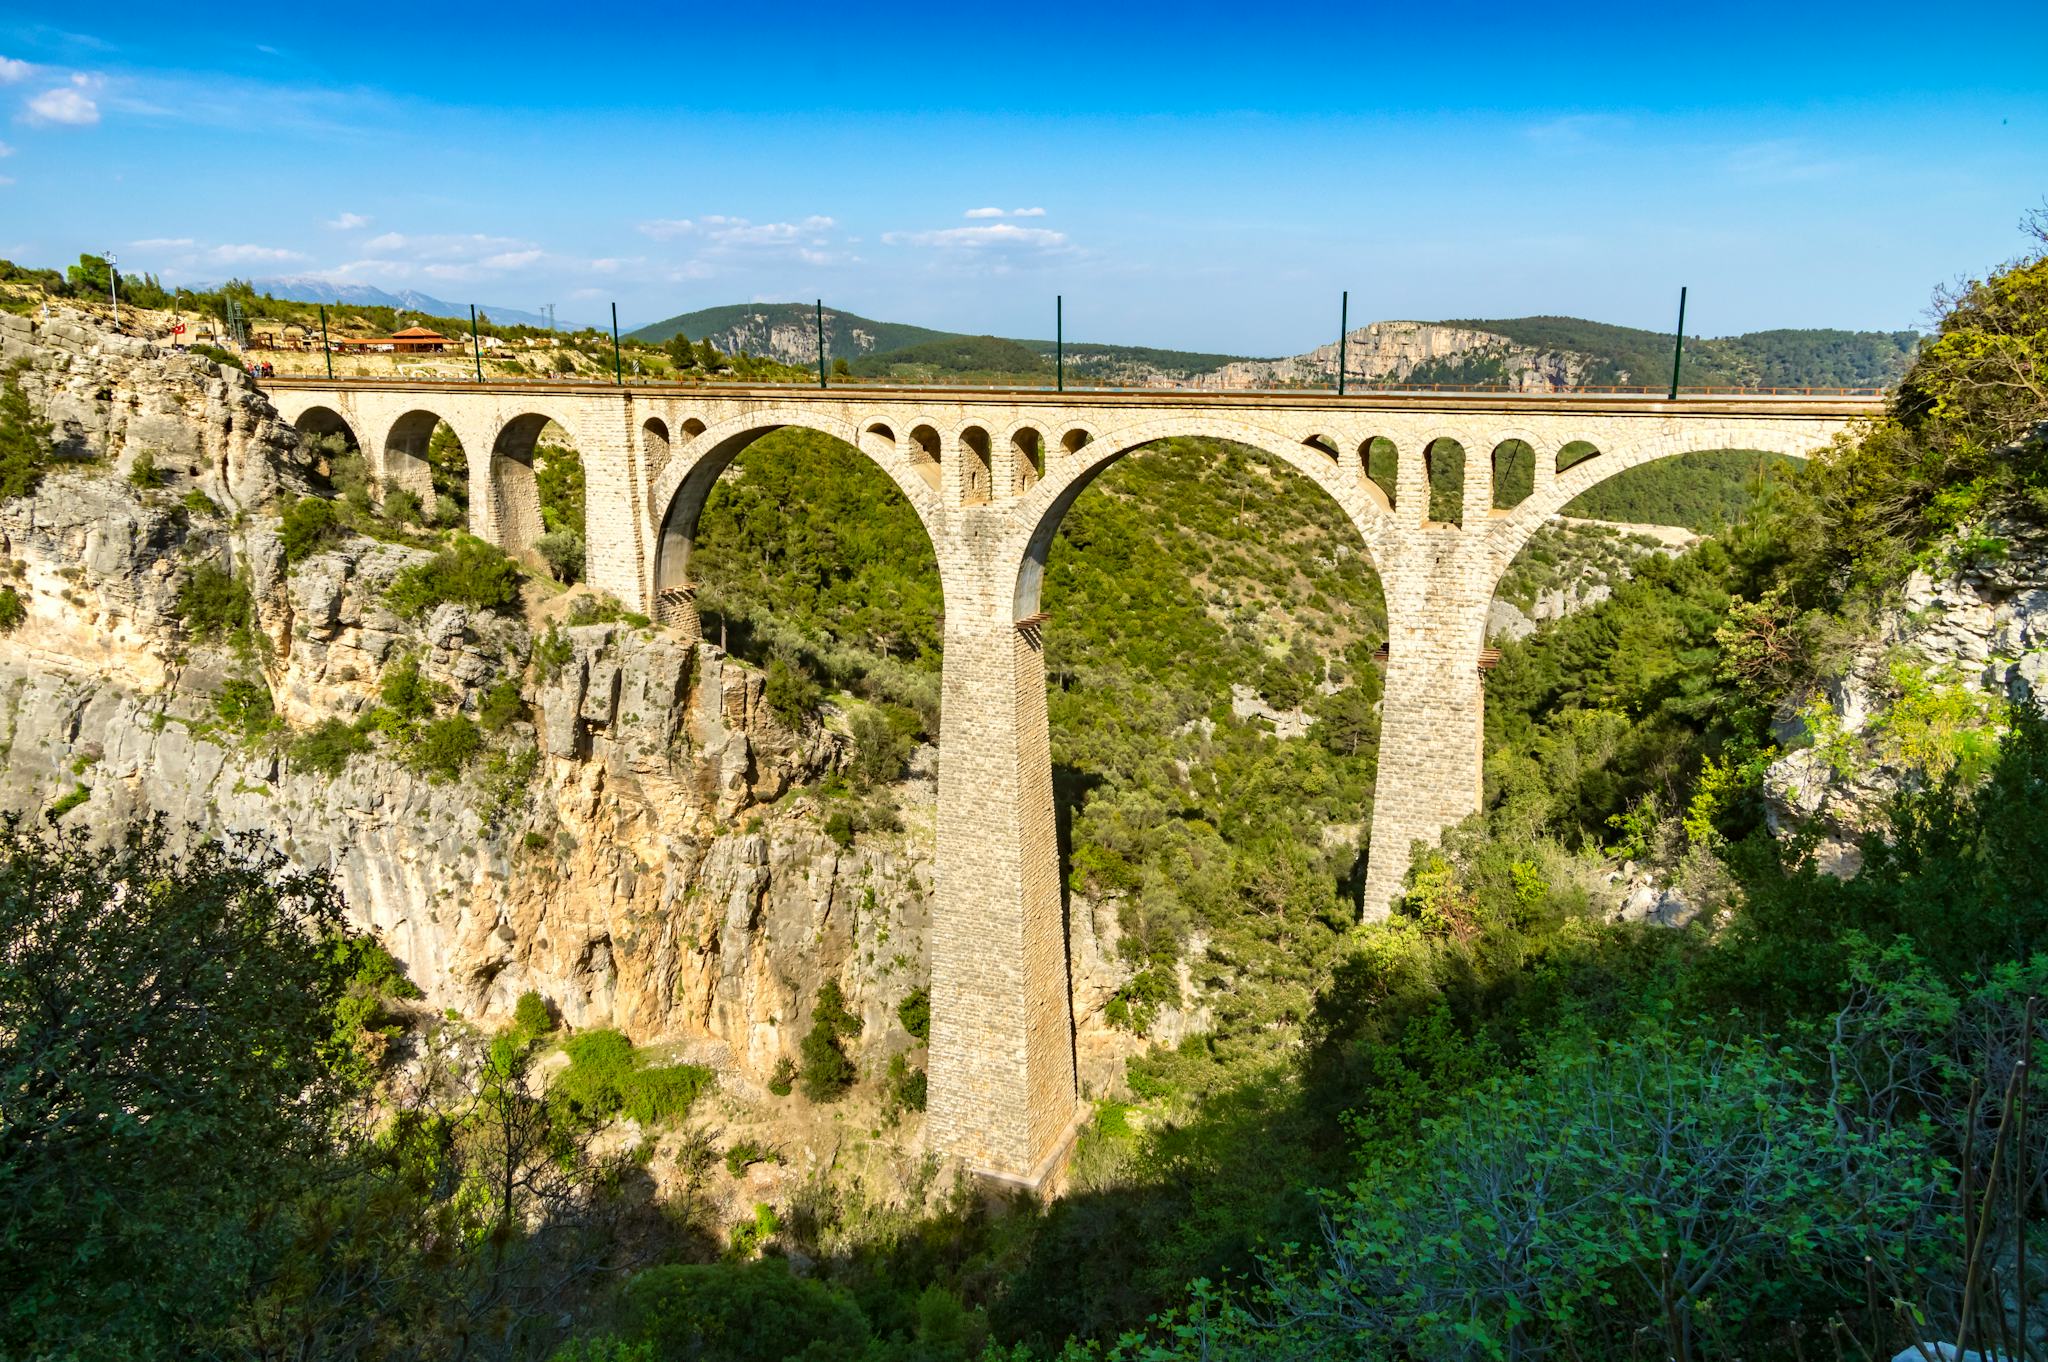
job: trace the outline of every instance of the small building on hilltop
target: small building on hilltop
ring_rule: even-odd
[[[352,337],[335,339],[334,345],[376,352],[416,353],[442,353],[450,343],[447,337],[423,327],[412,326],[385,337]]]

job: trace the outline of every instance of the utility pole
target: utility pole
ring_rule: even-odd
[[[478,328],[476,307],[471,303],[470,308],[476,381],[481,384],[483,380],[481,365],[480,338]]]
[[[1338,396],[1344,396],[1346,389],[1348,326],[1348,290],[1341,293],[1340,310],[1340,324],[1338,378]]]
[[[1063,327],[1063,295],[1056,295],[1056,381],[1057,391],[1064,392]]]
[[[110,250],[104,253],[109,269],[110,300],[112,304],[113,324],[117,330],[119,326],[118,293],[117,284],[117,255]]]
[[[615,371],[615,378],[619,386],[624,386],[620,348],[616,303],[614,301],[611,305],[612,336],[614,343]]]
[[[333,377],[332,351],[328,335],[327,311],[324,304],[320,304],[320,313],[323,353],[325,357],[327,376],[331,381]]]
[[[1678,323],[1675,341],[1672,375],[1668,395],[1670,400],[1677,400],[1682,357],[1684,336],[1684,325],[1687,291],[1686,287],[1682,286],[1679,306]]]
[[[827,387],[826,350],[825,334],[822,318],[822,298],[816,301],[816,318],[819,386],[822,390]]]

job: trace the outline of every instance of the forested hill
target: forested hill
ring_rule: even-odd
[[[1530,374],[1581,385],[1657,385],[1669,380],[1672,352],[1671,335],[1570,317],[1537,317],[1377,323],[1353,330],[1349,366],[1354,381],[1489,384],[1544,388]],[[1914,331],[1873,332],[1826,329],[1779,329],[1718,338],[1687,338],[1682,379],[1685,384],[1763,387],[1889,387],[1903,374],[1921,337]],[[828,307],[824,312],[828,356],[846,360],[853,376],[871,379],[1046,383],[1052,381],[1055,341],[966,334],[868,318]],[[1070,382],[1136,386],[1267,387],[1314,386],[1335,380],[1335,343],[1277,360],[1068,339],[1064,350]],[[672,317],[632,332],[633,338],[659,343],[679,334],[710,341],[726,354],[748,353],[798,365],[816,362],[817,313],[814,303],[760,303],[714,307]],[[1413,332],[1436,331],[1425,347],[1406,343]]]
[[[1917,331],[1877,332],[1830,329],[1777,329],[1719,338],[1687,337],[1682,380],[1690,385],[1793,386],[1890,386],[1903,375],[1921,338]],[[1582,381],[1589,384],[1661,382],[1669,376],[1673,347],[1672,335],[1569,317],[1538,316],[1509,319],[1460,319],[1439,324],[1492,332],[1530,349],[1570,352],[1590,357],[1593,363]]]

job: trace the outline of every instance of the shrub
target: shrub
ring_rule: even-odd
[[[777,1096],[785,1097],[791,1094],[798,1073],[796,1063],[789,1056],[785,1055],[778,1059],[767,1085],[770,1092]]]
[[[474,536],[458,535],[449,547],[427,562],[408,567],[397,575],[387,593],[387,601],[402,618],[417,618],[446,601],[500,612],[517,603],[519,592],[519,575],[516,565],[499,550]]]
[[[27,618],[27,607],[21,596],[13,586],[0,587],[0,633],[10,632],[21,624]]]
[[[194,488],[187,491],[180,503],[189,514],[216,517],[222,515],[221,508],[200,489]]]
[[[242,678],[234,678],[225,683],[216,698],[216,710],[222,722],[238,732],[244,740],[252,740],[277,729],[281,725],[275,714],[273,699],[266,684]]]
[[[352,756],[368,751],[371,745],[366,732],[362,727],[330,717],[318,727],[296,737],[288,750],[288,762],[294,768],[334,778],[341,774]]]
[[[821,698],[820,688],[794,654],[779,650],[770,660],[765,683],[765,697],[770,707],[785,725],[793,729],[800,727],[816,708]]]
[[[242,367],[240,359],[235,354],[219,347],[203,343],[197,343],[186,346],[187,353],[239,371]]]
[[[856,788],[866,790],[895,780],[901,775],[911,750],[910,736],[890,715],[876,708],[865,707],[856,711],[850,721],[850,730],[854,741],[853,776]]]
[[[337,517],[333,503],[319,497],[301,497],[287,506],[280,522],[280,541],[288,564],[300,563],[342,537],[344,530]]]
[[[868,1343],[868,1330],[861,1311],[850,1298],[823,1283],[794,1275],[786,1263],[773,1258],[747,1263],[662,1266],[642,1272],[628,1283],[622,1297],[626,1339],[650,1343],[658,1359],[692,1359],[696,1362],[783,1362],[791,1358],[857,1358]],[[748,1251],[779,1227],[771,1209],[761,1206],[749,1226]]]
[[[930,1002],[928,989],[921,988],[905,996],[898,1005],[897,1013],[905,1031],[920,1042],[928,1041],[930,1028]]]
[[[752,1219],[734,1225],[730,1235],[730,1250],[733,1255],[740,1258],[750,1258],[781,1230],[781,1222],[772,1207],[764,1203],[756,1203]]]
[[[486,732],[498,733],[515,721],[525,716],[526,708],[516,681],[508,676],[489,687],[480,698],[478,706],[478,720]]]
[[[535,540],[535,549],[548,564],[557,579],[566,583],[580,581],[585,573],[586,547],[583,534],[573,531],[548,531]]]
[[[418,495],[410,489],[402,487],[389,487],[386,492],[383,503],[383,513],[388,519],[401,524],[422,524],[424,519],[424,509]]]
[[[473,722],[462,715],[451,715],[425,724],[419,730],[414,740],[401,754],[408,767],[435,777],[451,779],[458,775],[482,747],[481,733]]]
[[[813,1011],[813,1024],[801,1043],[801,1079],[805,1097],[814,1102],[829,1102],[837,1099],[855,1081],[856,1069],[842,1048],[842,1039],[860,1034],[862,1022],[845,1009],[842,991],[836,980],[829,980],[820,988]]]
[[[73,809],[87,802],[91,792],[89,787],[80,783],[53,802],[47,812],[47,817],[53,820],[60,819]]]
[[[551,626],[534,645],[531,660],[534,668],[543,682],[553,681],[561,670],[574,656],[574,643],[567,634]]]
[[[0,501],[16,498],[33,493],[52,456],[51,425],[35,416],[17,376],[23,365],[17,365],[0,380]]]
[[[695,1065],[650,1065],[621,1032],[602,1028],[574,1036],[563,1046],[571,1062],[555,1079],[548,1095],[572,1118],[587,1123],[599,1122],[622,1113],[645,1125],[669,1123],[684,1117],[698,1095],[714,1081],[710,1069]]]
[[[783,1160],[780,1150],[750,1138],[746,1138],[735,1143],[728,1151],[725,1157],[725,1165],[731,1177],[738,1178],[754,1163],[769,1162],[780,1164]]]
[[[543,995],[536,991],[528,990],[520,995],[516,1001],[513,1016],[513,1024],[515,1029],[527,1036],[536,1038],[545,1035],[554,1030],[556,1024],[552,1008]]]
[[[145,450],[138,454],[131,463],[128,480],[131,485],[140,490],[153,490],[162,486],[166,480],[164,474],[158,469],[152,452]]]
[[[195,567],[179,589],[177,613],[189,636],[198,641],[212,641],[242,634],[249,626],[253,608],[251,594],[246,583],[225,568],[213,563],[204,563]]]
[[[927,1074],[924,1069],[911,1067],[905,1056],[899,1054],[891,1058],[886,1085],[886,1108],[892,1118],[904,1111],[924,1112],[927,1105]]]

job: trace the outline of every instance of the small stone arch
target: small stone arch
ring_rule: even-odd
[[[1524,502],[1535,490],[1537,452],[1534,443],[1518,434],[1510,435],[1496,443],[1491,456],[1492,507],[1495,514],[1503,514]]]
[[[704,421],[695,417],[689,417],[680,423],[678,430],[681,436],[686,439],[694,439],[704,433],[707,427]]]
[[[660,417],[650,417],[643,423],[641,434],[644,466],[649,476],[657,474],[667,465],[672,453],[668,427]]]
[[[1068,456],[1077,456],[1092,442],[1094,437],[1087,429],[1078,426],[1069,429],[1061,438],[1061,447]]]
[[[1036,426],[1024,425],[1014,430],[1010,437],[1012,456],[1012,485],[1007,491],[1012,495],[1027,491],[1044,477],[1044,436]]]
[[[935,491],[939,489],[943,465],[942,456],[942,439],[937,429],[929,423],[921,423],[911,429],[909,454],[916,470]]]
[[[544,530],[534,465],[534,450],[540,435],[553,419],[544,413],[529,412],[511,418],[499,428],[490,452],[484,478],[483,506],[473,494],[471,516],[475,531],[515,557],[529,552]],[[566,433],[569,428],[554,420]],[[567,437],[574,444],[573,433]]]
[[[1422,450],[1428,501],[1422,516],[1426,527],[1463,527],[1465,489],[1470,470],[1464,444],[1454,436],[1442,435],[1429,440]]]
[[[1303,441],[1304,446],[1329,459],[1333,465],[1341,459],[1336,442],[1324,434],[1318,433],[1309,435]]]
[[[1589,440],[1575,439],[1560,446],[1555,457],[1555,470],[1559,473],[1565,472],[1577,465],[1601,456],[1602,451]]]
[[[1360,442],[1357,449],[1358,471],[1361,483],[1370,494],[1375,492],[1383,510],[1391,511],[1398,505],[1398,476],[1399,460],[1398,447],[1390,437],[1374,436]]]
[[[960,497],[963,504],[982,504],[990,500],[993,483],[992,458],[992,442],[987,430],[977,425],[968,425],[959,432],[958,441],[960,448]]]
[[[404,413],[394,420],[385,437],[380,470],[381,481],[388,486],[407,488],[430,503],[435,493],[429,451],[435,431],[445,422],[441,416],[427,409],[415,409]],[[467,459],[465,450],[465,479],[467,472]]]

